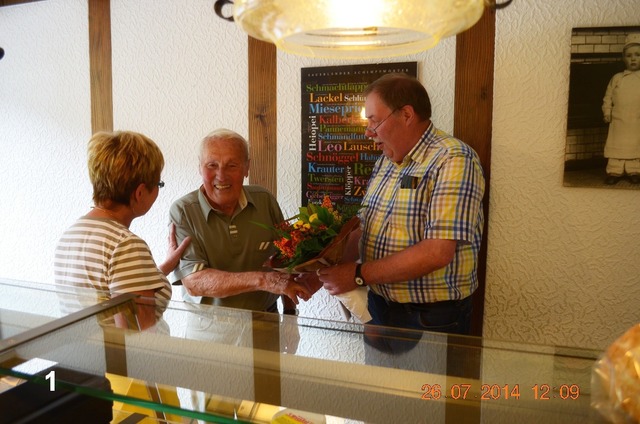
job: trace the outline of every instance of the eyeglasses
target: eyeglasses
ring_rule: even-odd
[[[367,127],[365,128],[365,132],[369,131],[377,135],[377,129],[390,117],[399,109],[396,108],[390,112],[390,114],[381,121],[373,128]]]
[[[165,182],[161,180],[161,181],[158,182],[157,185],[159,188],[163,188],[165,186]]]

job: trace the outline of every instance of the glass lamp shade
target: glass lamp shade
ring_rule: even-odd
[[[434,47],[441,39],[462,32],[472,26],[481,18],[486,0],[266,0],[234,0],[234,20],[243,30],[254,38],[273,43],[280,49],[295,54],[314,57],[365,58],[405,55]]]

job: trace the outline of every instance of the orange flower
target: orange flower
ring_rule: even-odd
[[[331,201],[330,196],[326,195],[325,195],[321,204],[321,206],[330,210],[333,211],[333,205]]]

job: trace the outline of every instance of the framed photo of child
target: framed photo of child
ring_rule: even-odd
[[[568,117],[564,166],[564,186],[628,189],[640,189],[640,25],[620,27],[574,28],[572,33]]]

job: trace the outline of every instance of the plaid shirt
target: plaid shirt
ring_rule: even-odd
[[[482,200],[484,192],[484,177],[478,156],[471,147],[436,128],[431,124],[416,145],[400,164],[396,164],[383,155],[376,163],[359,214],[362,223],[363,235],[361,240],[360,251],[363,262],[375,260],[403,250],[425,239],[445,239],[458,241],[454,258],[448,266],[413,280],[370,286],[371,290],[389,300],[402,303],[426,303],[462,299],[472,294],[477,287],[477,259],[481,241],[483,226]]]

